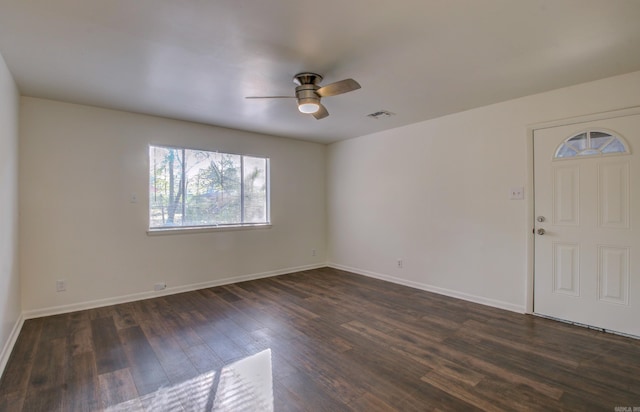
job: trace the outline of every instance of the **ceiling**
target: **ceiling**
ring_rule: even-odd
[[[0,51],[24,95],[130,111],[325,143],[363,135],[497,102],[624,73],[640,70],[640,0],[363,0],[184,0],[180,1],[162,0],[0,0]],[[249,95],[294,95],[293,75],[304,70],[324,75],[323,84],[354,77],[363,87],[358,91],[322,99],[331,116],[320,121],[298,112],[294,99],[246,100]],[[383,109],[396,115],[376,120],[365,115]]]

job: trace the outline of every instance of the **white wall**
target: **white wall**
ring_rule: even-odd
[[[527,201],[508,200],[508,188],[527,185],[527,126],[537,123],[640,105],[640,71],[489,106],[333,144],[329,147],[327,168],[328,258],[332,265],[414,286],[517,311],[524,311],[527,274],[527,239],[532,226],[527,221]],[[397,259],[403,259],[404,268],[396,268]]]
[[[326,146],[317,144],[154,117],[39,99],[22,97],[20,114],[20,256],[23,304],[27,316],[78,308],[100,303],[147,297],[155,282],[166,281],[169,292],[197,285],[221,283],[258,275],[278,273],[321,264],[326,261],[325,176]],[[271,157],[271,228],[173,235],[147,235],[148,217],[148,147],[149,143],[166,144]],[[56,293],[55,279],[67,279],[67,292]],[[131,193],[137,194],[138,203],[129,203]],[[317,249],[317,256],[312,257],[311,249]]]
[[[12,339],[15,339],[21,312],[20,289],[20,281],[18,267],[18,120],[19,98],[18,90],[2,56],[0,56],[0,191],[2,198],[0,202],[0,351],[0,371],[2,371],[12,346]]]
[[[151,296],[154,282],[165,281],[172,290],[319,265],[326,261],[339,267],[514,310],[524,311],[527,268],[527,241],[530,229],[526,212],[527,201],[508,200],[508,188],[527,185],[527,127],[535,123],[640,105],[640,72],[638,72],[493,105],[330,145],[327,149],[321,145],[141,115],[24,97],[20,109],[20,259],[23,305],[28,316],[103,302]],[[272,228],[183,235],[147,236],[147,145],[151,142],[268,156],[272,159]],[[55,293],[55,279],[67,279],[67,292]],[[128,203],[131,193],[138,194],[139,203]],[[403,259],[404,268],[396,268],[396,259]],[[318,249],[317,257],[311,257],[311,249]]]

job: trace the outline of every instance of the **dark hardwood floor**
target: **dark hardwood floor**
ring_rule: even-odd
[[[640,341],[530,316],[516,314],[327,268],[169,296],[26,321],[0,383],[0,411],[136,411],[252,410],[301,411],[374,411],[543,410],[614,411],[616,407],[640,407]]]

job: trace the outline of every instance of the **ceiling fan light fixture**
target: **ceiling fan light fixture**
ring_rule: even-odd
[[[304,72],[294,76],[293,82],[298,85],[295,89],[295,96],[246,96],[247,99],[255,99],[264,98],[268,99],[283,98],[296,98],[299,112],[306,114],[310,114],[317,120],[321,120],[330,115],[325,106],[321,104],[321,98],[335,96],[362,88],[354,79],[346,79],[329,84],[321,87],[318,83],[322,80],[322,76],[314,73]]]
[[[314,113],[318,111],[320,107],[318,99],[309,98],[305,98],[303,99],[299,99],[298,104],[298,108],[301,113],[310,114]]]

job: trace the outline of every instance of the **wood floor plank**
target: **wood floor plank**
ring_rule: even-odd
[[[89,316],[90,320],[94,320],[102,318],[113,318],[115,306],[111,305],[109,306],[105,306],[91,309],[87,311],[87,315]]]
[[[91,321],[92,338],[94,346],[97,366],[97,370],[100,375],[106,373],[125,368],[128,366],[127,360],[112,317],[99,317]]]
[[[37,352],[33,362],[28,387],[29,391],[50,389],[51,388],[58,388],[62,387],[65,378],[66,354],[67,349],[66,344],[66,338],[61,337],[53,339],[41,339],[39,343]]]
[[[128,360],[129,370],[137,389],[138,395],[145,395],[157,391],[161,386],[169,384],[169,380],[156,355],[139,325],[123,329],[118,332],[125,352]]]
[[[640,341],[485,306],[329,268],[321,268],[291,274],[26,321],[0,380],[0,411],[149,410],[203,410],[233,400],[238,408],[250,395],[225,392],[238,387],[218,387],[222,374],[229,383],[247,373],[246,379],[264,379],[262,370],[241,369],[242,361],[269,349],[273,404],[276,411],[396,411],[509,410],[554,411],[613,410],[617,406],[640,406]],[[231,369],[241,375],[230,377]]]
[[[297,371],[303,372],[320,387],[321,387],[335,398],[345,404],[350,404],[356,399],[361,397],[367,390],[364,384],[353,379],[352,373],[357,373],[360,368],[356,365],[350,362],[346,362],[346,358],[336,358],[322,357],[326,361],[319,362],[317,358],[309,355],[309,353],[314,353],[318,354],[320,347],[319,343],[311,340],[305,340],[291,345],[290,348],[296,348],[286,357],[289,364],[294,365]]]
[[[294,393],[289,390],[285,385],[281,383],[279,379],[274,379],[273,385],[274,401],[274,410],[280,412],[298,412],[310,410],[310,405],[300,398]]]
[[[63,314],[59,315],[50,316],[43,325],[41,334],[41,338],[51,340],[59,338],[66,338],[69,324],[70,320],[70,314]]]
[[[357,399],[351,403],[350,407],[356,411],[379,412],[387,412],[397,410],[383,400],[378,397],[375,393],[367,392]]]
[[[80,412],[87,411],[96,411],[102,409],[99,391],[99,384],[95,359],[93,352],[83,352],[71,357],[68,366],[68,375],[66,381],[66,389],[63,393],[63,410]]]
[[[99,375],[99,386],[102,408],[110,410],[127,410],[126,407],[131,406],[137,406],[139,403],[139,396],[132,376],[128,368],[125,368],[105,373]]]
[[[50,329],[41,336],[33,363],[23,405],[23,411],[38,411],[43,410],[62,411],[63,403],[63,390],[66,385],[65,376],[66,368],[67,342],[66,338],[60,336],[59,330],[61,317],[57,317],[48,328],[45,321],[45,328]]]
[[[224,287],[216,288],[214,289],[214,293],[215,293],[224,300],[229,303],[232,303],[242,299],[240,297],[227,289],[223,286]]]
[[[172,335],[183,349],[193,346],[201,345],[203,342],[201,338],[197,335],[193,329],[193,324],[188,317],[181,316],[183,313],[188,314],[188,312],[168,311],[161,314],[159,317],[165,326],[165,330]]]
[[[152,352],[156,357],[170,382],[175,383],[179,383],[192,378],[197,375],[197,371],[190,361],[187,355],[178,342],[179,338],[171,329],[167,328],[167,323],[163,322],[162,317],[152,322],[146,321],[141,323],[140,328],[144,333]]]
[[[125,303],[115,307],[113,315],[114,323],[117,330],[139,325],[138,324],[135,314],[135,309],[133,304],[129,303]]]
[[[191,362],[200,374],[217,370],[223,367],[224,363],[206,343],[196,346],[192,346],[186,349],[186,354]]]
[[[474,405],[485,411],[501,411],[510,408],[503,403],[504,390],[498,393],[491,393],[487,391],[480,391],[476,390],[475,385],[471,385],[448,374],[441,373],[440,371],[432,371],[422,377],[423,381],[469,404]],[[510,404],[515,403],[516,399],[511,399]],[[520,404],[521,400],[517,400]]]
[[[0,411],[5,411],[9,412],[14,411],[22,411],[25,399],[26,389],[25,391],[11,392],[4,393],[3,396],[0,396]]]
[[[317,410],[322,411],[343,411],[345,412],[352,411],[352,408],[336,399],[334,394],[317,383],[307,374],[303,372],[297,372],[280,379],[281,383],[286,387],[289,392],[295,393],[297,397],[301,398],[309,411]]]
[[[62,412],[63,401],[62,396],[62,389],[57,387],[29,391],[25,398],[22,410],[24,412],[46,411],[49,412]]]
[[[507,360],[503,360],[499,358],[499,353],[493,352],[481,357],[473,356],[475,345],[464,344],[456,346],[460,341],[456,339],[444,341],[442,346],[435,347],[431,345],[430,350],[453,362],[463,364],[474,370],[487,375],[499,377],[508,380],[517,385],[525,385],[537,390],[541,394],[549,397],[553,399],[558,399],[563,395],[563,391],[557,387],[556,383],[548,378],[544,378],[538,375],[531,375],[522,370],[513,368]],[[525,362],[529,358],[530,354],[524,354]]]
[[[519,382],[533,388],[539,389],[546,395],[554,399],[560,398],[565,390],[572,388],[576,389],[574,384],[579,382],[579,387],[594,396],[604,396],[606,392],[610,396],[620,398],[626,398],[628,394],[620,385],[609,386],[606,380],[593,381],[579,376],[577,370],[568,368],[562,364],[540,360],[537,353],[523,353],[504,347],[497,347],[483,342],[477,337],[467,337],[465,347],[468,354],[477,358],[486,358],[491,354],[493,364],[504,370],[509,369],[510,376]],[[450,343],[451,348],[460,347],[460,341]],[[546,383],[540,384],[545,379]]]
[[[93,344],[91,326],[91,321],[86,311],[82,312],[76,312],[69,315],[69,322],[67,335],[70,353],[68,354],[71,356],[75,356],[93,351]]]
[[[211,326],[207,327],[201,327],[196,331],[207,344],[225,364],[242,358],[248,355],[246,351],[231,339]]]
[[[25,392],[29,381],[29,377],[34,364],[34,359],[42,331],[43,319],[32,319],[24,322],[23,327],[17,340],[0,382],[0,387],[6,393]]]

